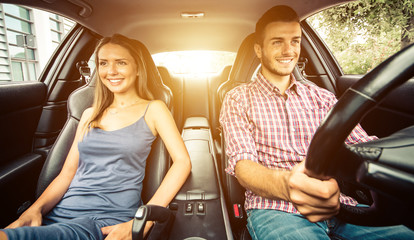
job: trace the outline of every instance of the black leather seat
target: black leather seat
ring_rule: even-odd
[[[95,77],[91,82],[85,86],[73,92],[68,99],[68,119],[47,158],[39,178],[36,193],[38,198],[41,194],[50,183],[59,173],[63,165],[74,138],[75,134],[81,115],[85,109],[92,105],[95,85]],[[152,149],[147,161],[146,173],[144,181],[144,186],[142,194],[142,199],[144,203],[148,202],[157,189],[166,173],[170,165],[169,159],[169,155],[160,137],[157,137],[152,146]],[[142,49],[144,60],[147,64],[148,87],[153,93],[155,98],[164,101],[171,111],[171,107],[172,95],[170,90],[163,84],[158,71],[147,48],[140,42],[136,41],[137,46]]]
[[[228,80],[220,85],[217,92],[219,100],[220,107],[224,98],[226,93],[230,90],[237,86],[250,81],[253,74],[256,70],[260,63],[260,61],[257,57],[254,51],[254,45],[255,41],[254,34],[250,34],[245,38],[241,44],[237,53],[235,61],[231,69]]]
[[[245,189],[241,186],[236,178],[225,173],[224,170],[228,164],[228,159],[225,153],[225,143],[223,134],[222,133],[221,148],[223,152],[221,155],[220,168],[223,181],[224,191],[227,207],[227,209],[232,209],[229,214],[233,232],[235,239],[251,239],[251,238],[246,228],[246,214],[244,210],[244,201],[245,197],[244,195]],[[222,105],[226,93],[235,87],[250,81],[254,73],[260,64],[260,61],[257,57],[254,51],[254,42],[255,44],[254,34],[249,34],[243,41],[238,50],[234,64],[231,70],[227,81],[220,85],[217,92],[220,106]],[[238,208],[239,214],[237,215],[234,211],[234,207]]]
[[[183,121],[183,96],[184,98],[183,89],[183,80],[181,77],[177,78],[172,76],[167,68],[163,66],[157,66],[158,70],[162,78],[164,84],[171,90],[174,97],[172,102],[173,108],[173,114],[177,127],[180,132],[182,131]]]
[[[213,143],[217,151],[218,156],[221,156],[222,152],[221,145],[220,129],[219,116],[221,105],[221,103],[217,94],[217,91],[221,84],[227,81],[229,76],[232,65],[228,65],[223,68],[218,77],[213,77],[209,78],[208,83],[208,87],[209,109],[209,115],[210,119],[209,120],[211,128],[212,135],[214,143]]]

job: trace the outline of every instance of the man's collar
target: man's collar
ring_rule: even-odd
[[[258,71],[257,75],[252,77],[254,78],[252,80],[256,82],[260,90],[264,93],[269,95],[273,95],[275,92],[279,94],[280,94],[280,90],[262,75],[261,71]],[[290,84],[286,91],[292,91],[296,93],[298,93],[297,88],[298,87],[297,82],[293,74],[291,74],[290,77]]]

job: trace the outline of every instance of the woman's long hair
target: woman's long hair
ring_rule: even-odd
[[[148,88],[147,83],[148,79],[147,72],[147,66],[144,60],[142,51],[140,47],[135,40],[130,39],[122,35],[118,34],[115,34],[111,37],[106,37],[102,39],[98,44],[95,50],[95,62],[97,71],[99,72],[99,60],[98,54],[101,48],[105,45],[109,43],[116,44],[120,46],[125,48],[131,55],[135,61],[138,68],[138,73],[137,80],[135,84],[136,91],[139,97],[145,99],[150,100],[154,99],[153,95]],[[99,76],[99,73],[97,73],[96,76],[97,77],[96,82],[95,92],[93,106],[93,112],[85,127],[99,127],[99,123],[102,116],[104,112],[112,103],[114,98],[114,94],[103,84]]]

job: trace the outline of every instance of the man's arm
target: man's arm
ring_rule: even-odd
[[[226,144],[226,153],[229,157],[229,164],[226,170],[229,174],[235,174],[240,184],[244,187],[259,195],[269,199],[291,201],[299,212],[313,222],[319,221],[330,218],[338,213],[339,209],[339,188],[337,182],[333,179],[323,181],[313,178],[308,177],[305,171],[304,163],[300,163],[291,171],[270,169],[258,163],[257,154],[254,140],[250,131],[251,126],[249,118],[247,115],[249,102],[246,102],[246,96],[241,88],[239,91],[229,92],[224,99],[221,111],[220,120],[225,138]]]
[[[245,188],[250,190],[256,194],[263,197],[275,200],[281,200],[290,201],[289,195],[289,191],[287,185],[288,180],[290,173],[290,171],[273,170],[255,162],[248,160],[241,160],[236,163],[235,172],[237,178],[240,184]]]
[[[309,177],[306,173],[303,162],[294,167],[292,171],[274,170],[265,167],[259,164],[249,160],[242,160],[237,162],[235,169],[236,176],[240,184],[244,187],[261,196],[275,200],[283,200],[292,202],[296,209],[310,221],[315,222],[325,220],[331,218],[339,212],[340,205],[339,200],[340,191],[336,180],[332,178],[325,180],[320,180],[315,178]]]

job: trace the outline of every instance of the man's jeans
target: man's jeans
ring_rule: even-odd
[[[354,225],[342,222],[336,218],[325,221],[314,223],[309,222],[305,217],[299,214],[293,214],[275,210],[264,210],[255,209],[251,210],[247,210],[248,219],[247,220],[247,226],[250,234],[254,240],[263,240],[267,239],[271,240],[280,239],[349,239],[361,239],[365,240],[378,239],[414,239],[414,232],[408,228],[402,225],[385,227],[371,227]]]

